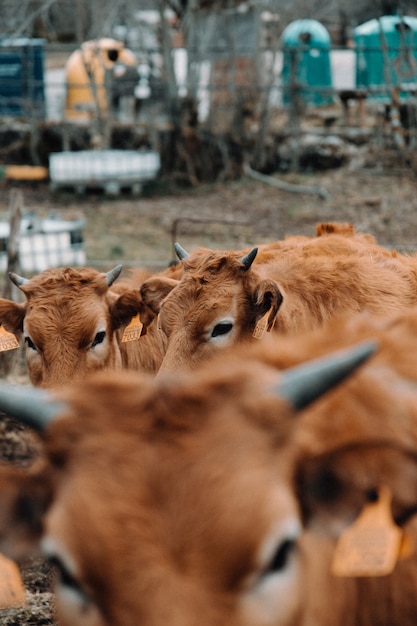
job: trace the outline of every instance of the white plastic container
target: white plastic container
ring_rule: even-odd
[[[41,220],[31,216],[26,216],[21,219],[19,250],[20,265],[23,272],[40,272],[51,267],[84,266],[86,262],[86,255],[83,237],[84,220],[70,221],[52,217]],[[7,268],[7,244],[10,231],[10,223],[5,221],[0,221],[0,269],[4,272]]]
[[[136,184],[139,190],[143,182],[154,179],[157,175],[161,166],[159,153],[151,151],[115,150],[89,150],[85,151],[71,151],[49,154],[49,171],[51,186],[56,188],[60,186],[71,186],[81,192],[88,187],[97,186],[110,193],[118,193],[121,186],[128,186],[134,189]]]

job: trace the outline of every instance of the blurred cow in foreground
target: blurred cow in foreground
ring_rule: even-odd
[[[89,372],[100,369],[128,368],[156,372],[165,352],[164,339],[153,324],[144,336],[132,342],[121,342],[124,330],[133,317],[144,310],[138,289],[142,281],[152,273],[133,269],[130,278],[115,282],[123,269],[120,265],[106,273],[87,268],[48,269],[29,280],[12,273],[10,278],[25,295],[25,303],[18,303],[5,299],[0,299],[0,323],[10,332],[23,339],[25,344],[27,369],[33,386],[54,387],[80,380]],[[178,275],[178,269],[166,270],[167,275]]]
[[[0,551],[21,558],[41,534],[43,549],[57,569],[58,614],[61,625],[164,626],[221,626],[414,626],[417,621],[417,560],[413,551],[417,541],[417,456],[417,310],[379,321],[367,315],[296,340],[271,338],[263,347],[238,349],[192,373],[151,378],[127,372],[99,373],[70,390],[51,393],[33,388],[29,396],[6,386],[0,390],[0,408],[38,429],[44,441],[45,455],[30,470],[4,469],[0,472]],[[338,536],[370,501],[374,505],[389,490],[393,503],[388,508],[403,539],[397,547],[392,571],[364,576],[334,576],[331,565]],[[292,363],[331,351],[331,355],[278,372]],[[334,355],[334,347],[351,347]]]
[[[318,237],[290,237],[282,241],[263,245],[246,252],[218,251],[201,248],[189,255],[177,244],[177,251],[184,265],[184,273],[180,281],[158,276],[144,281],[141,287],[142,301],[158,320],[158,325],[166,339],[167,346],[161,369],[176,371],[189,369],[220,350],[252,337],[261,338],[265,330],[272,331],[281,335],[296,334],[319,327],[329,319],[366,310],[374,314],[385,315],[417,303],[417,263],[410,258],[377,245],[371,236],[355,232],[349,225],[325,224],[317,226]]]

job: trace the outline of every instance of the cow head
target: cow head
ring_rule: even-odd
[[[202,360],[222,349],[230,347],[236,343],[249,339],[257,332],[259,322],[266,317],[264,330],[271,331],[283,299],[280,289],[274,281],[261,278],[252,266],[257,254],[257,247],[242,256],[238,253],[213,251],[202,249],[189,256],[177,243],[176,249],[184,265],[184,275],[180,281],[152,278],[144,282],[140,289],[143,303],[153,314],[149,317],[159,315],[158,325],[167,339],[167,348],[161,369],[179,370],[191,368]]]
[[[33,389],[29,398],[2,384],[0,391],[0,408],[38,428],[45,441],[45,464],[30,473],[26,489],[19,472],[18,489],[0,504],[6,520],[15,517],[14,526],[27,524],[27,539],[32,539],[42,523],[42,548],[58,571],[56,592],[60,625],[124,626],[172,624],[176,626],[231,624],[238,626],[293,624],[302,604],[300,579],[304,566],[300,552],[301,530],[299,510],[291,482],[291,453],[283,451],[292,429],[294,410],[304,408],[363,362],[375,348],[367,344],[344,355],[308,364],[281,374],[260,366],[255,382],[251,367],[208,369],[197,376],[139,380],[132,373],[97,374],[88,381],[48,399],[40,390]],[[39,514],[27,519],[16,504],[17,494],[30,494],[34,496],[24,505]],[[1,548],[12,557],[16,543],[5,528]]]
[[[24,339],[28,372],[32,383],[36,386],[48,387],[57,386],[82,379],[87,372],[98,369],[121,367],[121,358],[115,331],[130,320],[140,309],[141,304],[138,289],[130,289],[121,294],[113,292],[111,288],[122,269],[121,264],[105,274],[88,268],[49,269],[29,280],[14,274],[9,275],[11,279],[25,295],[26,301],[20,304],[4,299],[0,299],[0,321],[6,329]]]

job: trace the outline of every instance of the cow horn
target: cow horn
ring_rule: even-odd
[[[9,277],[12,282],[20,289],[22,285],[23,286],[26,285],[29,281],[29,279],[23,277],[13,272],[9,272]]]
[[[189,254],[179,243],[175,242],[174,245],[174,249],[180,261],[188,257],[190,255]]]
[[[0,411],[4,412],[7,416],[14,418],[38,431],[43,431],[65,408],[64,404],[53,399],[47,391],[36,388],[19,385],[15,385],[0,381]]]
[[[110,287],[119,276],[124,266],[120,264],[115,267],[106,273],[106,284]]]
[[[244,271],[247,271],[251,266],[258,252],[258,248],[254,247],[250,252],[240,259],[243,266]]]
[[[275,393],[289,401],[296,410],[302,409],[343,380],[372,355],[378,347],[378,342],[368,341],[357,345],[353,348],[328,355],[294,367],[282,372],[278,384],[274,388]]]

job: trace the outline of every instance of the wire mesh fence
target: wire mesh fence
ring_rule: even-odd
[[[18,136],[27,135],[27,149],[18,158],[34,165],[49,165],[50,153],[101,149],[150,150],[161,155],[163,172],[175,170],[179,161],[190,180],[211,179],[225,169],[224,164],[235,159],[235,153],[249,153],[254,168],[261,169],[267,160],[272,136],[291,137],[298,141],[304,132],[303,123],[312,111],[321,118],[319,131],[334,132],[336,120],[339,125],[364,127],[365,109],[372,112],[375,135],[384,136],[383,126],[389,125],[395,142],[400,146],[415,143],[417,131],[417,35],[405,43],[373,42],[346,48],[319,44],[302,38],[296,46],[270,45],[231,46],[225,55],[226,45],[180,47],[169,50],[173,73],[167,72],[163,49],[126,48],[123,43],[107,38],[87,43],[79,48],[47,45],[43,40],[3,39],[0,48],[0,161],[10,162],[9,148]],[[379,77],[371,76],[366,80],[366,68],[375,67],[378,58]],[[297,168],[297,156],[289,158],[290,168]],[[171,135],[177,133],[175,148],[170,143]]]

